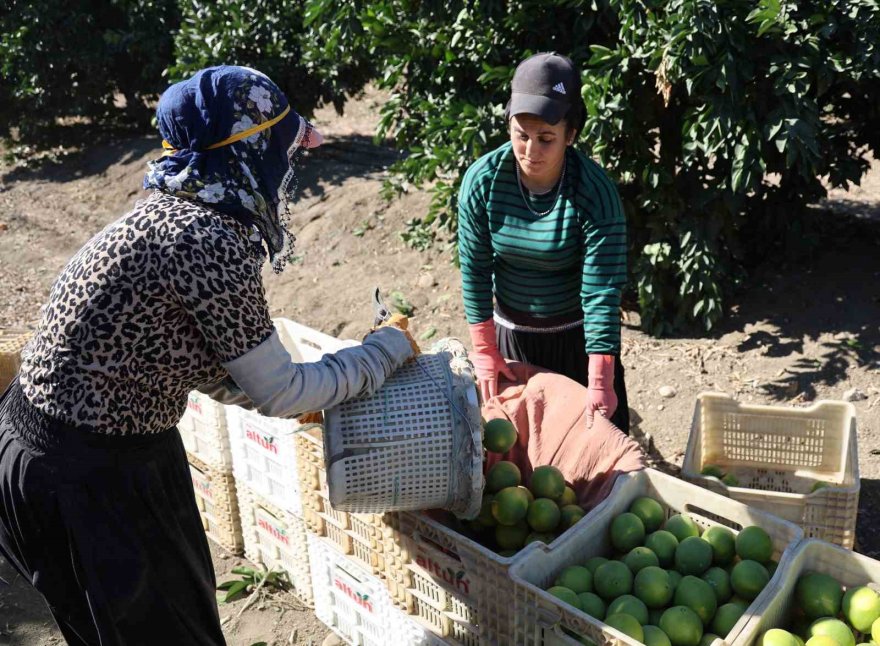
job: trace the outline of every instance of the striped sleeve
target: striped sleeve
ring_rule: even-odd
[[[579,191],[588,208],[583,224],[585,251],[580,295],[584,314],[584,322],[587,353],[616,354],[620,353],[620,314],[621,294],[627,278],[627,237],[625,217],[619,195],[614,184],[596,163],[584,157]]]
[[[469,324],[479,323],[492,317],[493,309],[493,253],[486,206],[488,187],[484,180],[487,169],[486,159],[482,158],[472,165],[466,172],[463,178],[458,200],[458,245],[462,284],[462,290],[466,319]]]

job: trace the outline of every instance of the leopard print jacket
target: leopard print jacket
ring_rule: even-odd
[[[23,354],[20,382],[29,401],[48,416],[104,434],[158,433],[175,425],[184,412],[188,392],[196,387],[215,383],[228,376],[221,363],[237,358],[262,343],[273,331],[261,277],[265,253],[243,224],[201,205],[157,191],[89,241],[70,261],[54,283],[35,336]]]

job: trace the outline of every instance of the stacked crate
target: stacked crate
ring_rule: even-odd
[[[304,505],[297,448],[298,438],[306,429],[317,426],[300,420],[271,418],[236,406],[226,406],[227,436],[231,447],[232,471],[237,485],[245,557],[267,569],[285,571],[297,595],[308,603],[314,602],[307,535],[310,522],[314,526],[310,508]],[[317,361],[325,354],[353,344],[321,333],[286,319],[276,319],[274,323],[282,343],[296,363]]]
[[[235,554],[241,554],[244,547],[236,486],[232,470],[232,455],[226,424],[225,407],[199,392],[193,391],[188,398],[186,411],[177,426],[187,453],[196,498],[203,526],[208,536],[224,548]]]

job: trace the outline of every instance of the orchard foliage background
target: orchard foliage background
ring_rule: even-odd
[[[632,285],[646,330],[658,335],[695,326],[709,330],[723,314],[725,300],[760,260],[810,250],[819,232],[805,207],[823,197],[827,187],[848,187],[867,171],[866,154],[880,155],[880,5],[877,0],[604,0],[466,1],[444,0],[103,0],[12,2],[0,9],[0,113],[16,141],[40,140],[63,117],[82,116],[96,123],[146,124],[147,105],[167,84],[202,66],[223,62],[251,65],[272,75],[303,114],[328,101],[342,111],[346,99],[371,81],[389,91],[377,135],[409,153],[396,166],[390,190],[425,184],[434,192],[430,210],[407,223],[404,240],[418,247],[455,241],[457,188],[462,171],[476,158],[505,140],[503,110],[514,65],[529,53],[550,49],[569,54],[582,67],[588,119],[578,144],[602,163],[618,183],[630,223]]]

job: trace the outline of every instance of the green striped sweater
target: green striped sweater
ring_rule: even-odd
[[[555,190],[544,196],[533,196],[525,192],[534,210],[540,213],[552,208],[547,215],[538,218],[526,206],[517,184],[512,147],[509,142],[476,161],[465,173],[459,196],[459,250],[465,311],[468,323],[477,323],[493,317],[493,294],[506,307],[538,316],[552,316],[583,310],[587,353],[618,353],[620,348],[620,293],[626,281],[627,246],[625,217],[615,185],[595,162],[570,147],[567,151],[565,178],[558,199]]]

